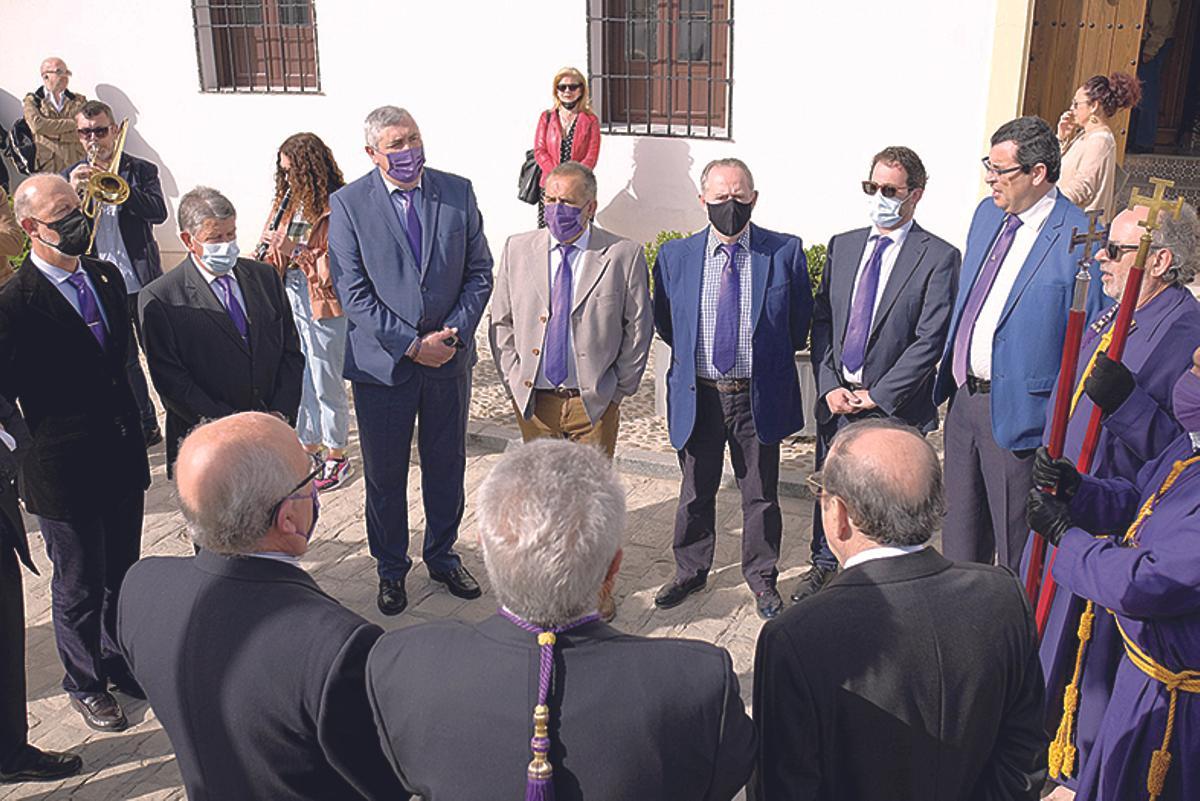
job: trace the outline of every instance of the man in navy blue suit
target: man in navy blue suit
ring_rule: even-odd
[[[660,589],[654,601],[659,608],[671,608],[705,586],[715,547],[715,503],[722,473],[727,442],[741,493],[743,520],[742,572],[755,596],[760,617],[774,618],[784,606],[775,586],[783,520],[778,503],[779,442],[804,426],[794,353],[806,345],[813,302],[800,238],[767,230],[749,223],[758,195],[748,166],[734,158],[711,161],[701,173],[701,201],[712,225],[685,239],[664,244],[654,266],[654,314],[657,331],[673,352],[668,378],[668,416],[671,444],[677,449],[683,476],[674,534],[675,578]]]
[[[402,108],[387,105],[372,112],[365,121],[366,151],[376,168],[332,195],[329,234],[330,271],[349,322],[344,376],[352,382],[366,485],[366,518],[370,552],[378,562],[380,611],[398,615],[408,605],[404,581],[412,563],[408,555],[407,482],[412,435],[416,420],[420,419],[418,443],[426,524],[422,556],[430,576],[460,598],[478,598],[481,589],[453,549],[464,509],[465,441],[471,370],[476,360],[475,331],[492,290],[492,259],[471,183],[462,177],[424,167],[423,139],[414,118]]]
[[[990,152],[983,162],[991,195],[979,203],[970,228],[954,311],[934,392],[935,404],[950,398],[944,439],[947,511],[943,532],[943,552],[953,561],[993,562],[1017,570],[1028,531],[1024,515],[1025,500],[1031,488],[1034,452],[1041,443],[1049,397],[1057,379],[1075,275],[1083,252],[1070,247],[1072,227],[1087,228],[1088,218],[1054,187],[1060,172],[1060,149],[1050,124],[1035,116],[1013,119],[993,133]],[[1087,314],[1091,320],[1102,306],[1101,283],[1094,264]]]

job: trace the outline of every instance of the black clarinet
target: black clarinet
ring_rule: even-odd
[[[278,228],[290,202],[292,191],[290,184],[286,189],[281,201],[275,213],[268,226],[268,233],[274,233]],[[266,255],[270,245],[266,242],[260,242],[257,247],[254,253],[254,260],[261,262]]]

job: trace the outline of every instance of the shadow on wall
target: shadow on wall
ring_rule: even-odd
[[[700,190],[691,177],[693,163],[688,142],[678,139],[646,137],[638,140],[634,146],[632,175],[626,186],[611,199],[597,215],[597,219],[604,228],[634,241],[643,243],[653,241],[660,230],[671,230],[688,233],[698,230],[708,222],[698,200]]]

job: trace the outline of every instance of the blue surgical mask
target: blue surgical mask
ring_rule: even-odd
[[[221,275],[229,273],[235,267],[239,254],[239,250],[236,240],[222,243],[202,243],[203,253],[201,260],[205,267],[214,274]]]
[[[867,196],[868,206],[868,211],[870,218],[879,228],[888,229],[897,227],[902,219],[901,207],[905,201],[897,197],[885,198],[882,191],[877,191],[872,195]]]

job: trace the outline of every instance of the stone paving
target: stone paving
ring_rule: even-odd
[[[72,750],[84,757],[84,773],[65,782],[0,785],[0,801],[67,799],[102,801],[109,799],[185,799],[169,741],[148,705],[121,697],[132,724],[125,733],[103,734],[88,730],[61,690],[62,669],[56,652],[50,618],[49,578],[51,571],[35,521],[30,520],[30,546],[42,576],[25,575],[30,734],[32,744],[53,750]],[[737,493],[724,489],[718,500],[718,547],[708,589],[674,610],[662,611],[653,608],[653,592],[672,575],[671,528],[678,497],[678,480],[626,474],[623,478],[628,489],[628,524],[625,536],[625,557],[618,583],[619,614],[615,625],[625,631],[648,635],[694,637],[728,647],[741,680],[743,697],[749,703],[754,644],[761,625],[738,566],[741,523]],[[495,610],[476,540],[472,494],[499,455],[473,446],[468,452],[467,507],[459,547],[466,564],[485,586],[483,599],[463,602],[429,581],[420,566],[409,575],[410,609],[396,619],[380,616],[374,602],[376,587],[373,561],[368,554],[363,517],[364,484],[358,472],[345,487],[322,496],[321,524],[304,564],[322,586],[343,603],[388,630],[439,618],[482,619]],[[154,481],[147,498],[142,550],[145,555],[187,555],[191,552],[170,484],[165,480],[163,446],[151,450]],[[812,501],[784,498],[785,529],[781,586],[787,588],[806,562]],[[410,476],[409,492],[414,561],[419,561],[423,516],[419,501],[419,470],[414,466]],[[358,462],[357,432],[352,434],[351,458]]]

